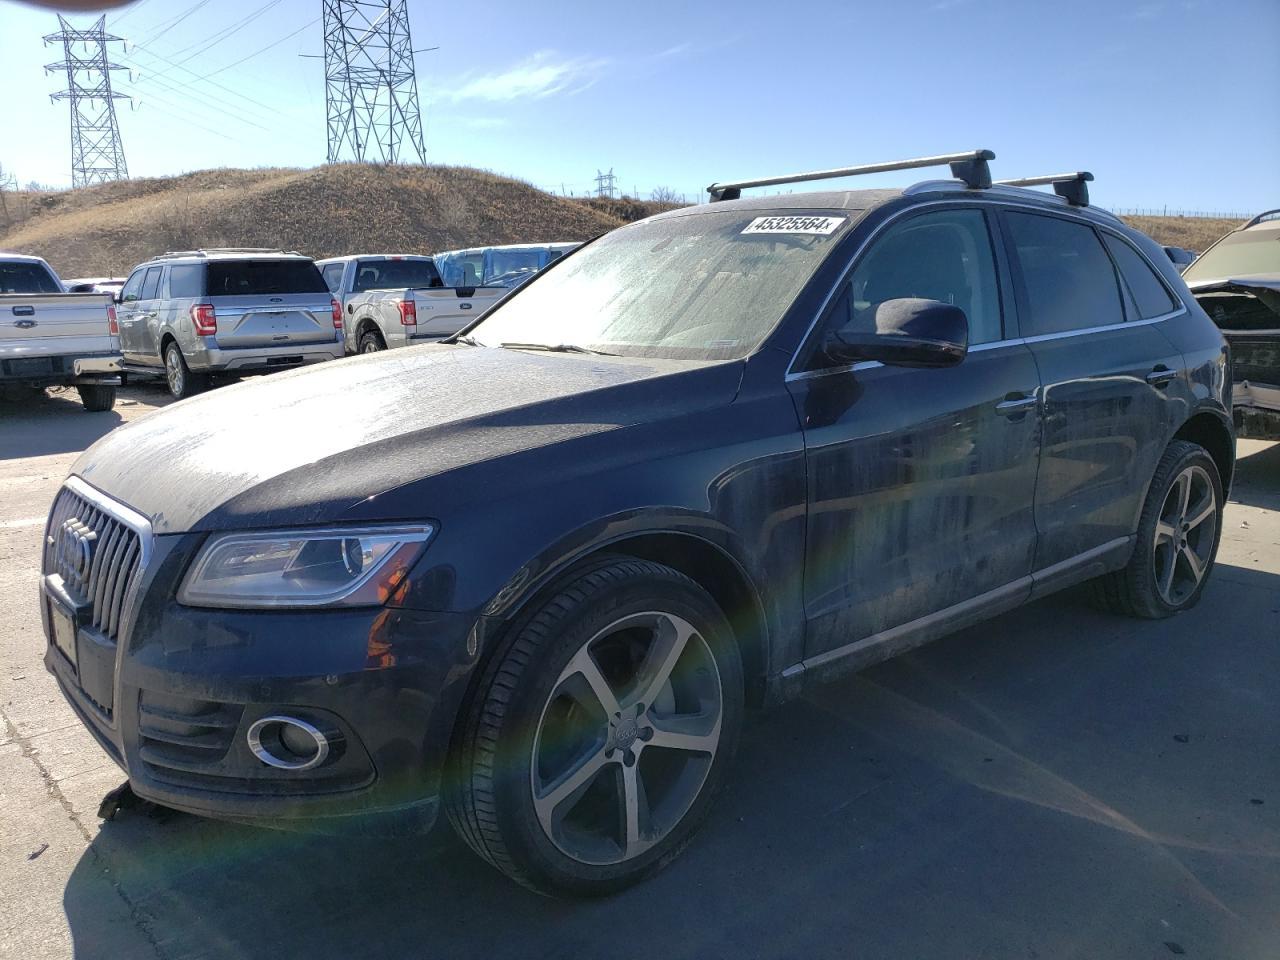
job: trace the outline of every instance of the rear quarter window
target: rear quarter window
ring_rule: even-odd
[[[178,264],[170,267],[169,290],[169,297],[178,299],[199,298],[203,296],[204,264]]]
[[[307,260],[282,259],[278,260],[226,260],[209,262],[206,268],[206,291],[208,296],[245,296],[283,294],[329,294],[328,289],[320,272],[314,262]]]
[[[1104,240],[1116,263],[1140,319],[1149,319],[1169,313],[1176,308],[1174,298],[1152,268],[1138,252],[1126,242],[1110,234],[1104,234]]]

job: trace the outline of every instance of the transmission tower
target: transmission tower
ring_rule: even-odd
[[[111,71],[126,68],[110,63],[107,51],[107,42],[123,42],[122,38],[105,33],[105,16],[99,18],[89,30],[75,30],[63,16],[59,15],[60,32],[44,36],[45,43],[62,42],[65,61],[46,65],[46,72],[65,72],[67,88],[51,95],[51,100],[70,100],[72,160],[72,184],[76,187],[128,178],[128,172],[115,111],[115,100],[130,98],[111,89]]]
[[[616,178],[612,168],[607,173],[603,173],[598,169],[595,179],[597,186],[597,196],[603,198],[614,198],[616,191]]]
[[[330,163],[346,159],[392,163],[414,158],[426,162],[407,6],[407,0],[323,0],[328,148],[327,158]]]

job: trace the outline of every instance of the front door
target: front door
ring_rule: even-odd
[[[139,335],[137,328],[140,310],[139,305],[145,270],[139,269],[132,273],[121,290],[119,302],[117,306],[117,320],[120,332],[121,352],[128,361],[137,363]]]
[[[962,206],[899,219],[870,245],[835,294],[790,385],[803,427],[808,467],[808,521],[804,579],[808,634],[805,657],[814,657],[990,593],[1015,603],[1027,595],[1036,538],[1033,509],[1039,443],[1038,376],[1031,352],[1022,342],[1005,340],[1007,285],[1001,282],[986,211],[974,206]],[[962,306],[971,329],[969,354],[958,366],[942,369],[915,369],[868,362],[833,369],[819,348],[825,332],[850,322],[870,324],[875,304],[900,297],[923,297]]]

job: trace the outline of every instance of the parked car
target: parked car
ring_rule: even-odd
[[[1084,202],[1081,182],[1054,183],[1076,201],[991,184],[987,151],[827,172],[832,177],[949,162],[956,178],[896,188],[737,198],[744,187],[814,179],[814,174],[714,186],[714,203],[672,211],[614,230],[537,277],[462,335],[444,343],[286,374],[170,407],[106,436],[78,459],[50,513],[42,592],[48,669],[140,797],[207,816],[330,829],[345,816],[426,830],[442,813],[479,856],[543,893],[603,895],[662,868],[688,843],[727,773],[748,705],[768,704],[1083,580],[1115,611],[1164,618],[1197,604],[1213,566],[1234,459],[1226,344],[1155,242]]]
[[[77,278],[65,281],[67,292],[74,293],[102,293],[109,294],[113,299],[118,296],[125,282],[125,278]]]
[[[513,289],[529,279],[539,271],[580,246],[575,242],[560,242],[545,244],[523,244],[480,247],[436,253],[433,258],[447,286],[459,287],[478,286],[500,286]]]
[[[1164,250],[1179,271],[1182,272],[1195,261],[1197,254],[1193,251],[1181,247],[1173,246],[1164,246]]]
[[[367,353],[439,339],[454,334],[498,301],[505,291],[446,288],[430,257],[397,255],[359,255],[318,261],[330,290],[344,307],[347,353]]]
[[[0,392],[10,399],[42,392],[49,386],[75,386],[86,411],[105,412],[114,408],[121,369],[116,310],[109,296],[64,292],[64,285],[49,265],[39,257],[0,253]]]
[[[254,248],[224,248],[164,254],[136,267],[126,282],[119,297],[120,338],[126,367],[131,374],[165,376],[172,396],[181,399],[208,387],[212,374],[240,375],[262,373],[343,357],[342,309],[330,293],[314,261],[298,253]]]
[[[1234,414],[1239,435],[1265,439],[1280,439],[1280,209],[1266,211],[1213,243],[1182,276],[1198,302],[1224,334],[1231,348],[1234,389]]]

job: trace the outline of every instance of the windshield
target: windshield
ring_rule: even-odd
[[[499,283],[536,272],[541,267],[544,251],[535,249],[531,250],[501,250],[495,249],[490,252],[491,261],[485,277],[485,283]]]
[[[1280,225],[1231,233],[1205,253],[1183,272],[1183,278],[1189,282],[1203,280],[1263,274],[1280,274]]]
[[[0,261],[0,293],[34,294],[39,293],[61,293],[61,289],[49,271],[39,263],[20,261]]]
[[[760,217],[746,212],[706,213],[652,221],[618,229],[590,245],[525,287],[470,332],[470,339],[483,346],[498,346],[505,342],[571,345],[623,355],[713,360],[745,357],[768,335],[849,224],[848,210],[828,213]]]
[[[357,293],[376,289],[441,287],[443,281],[431,260],[367,260],[359,262],[354,288]]]

